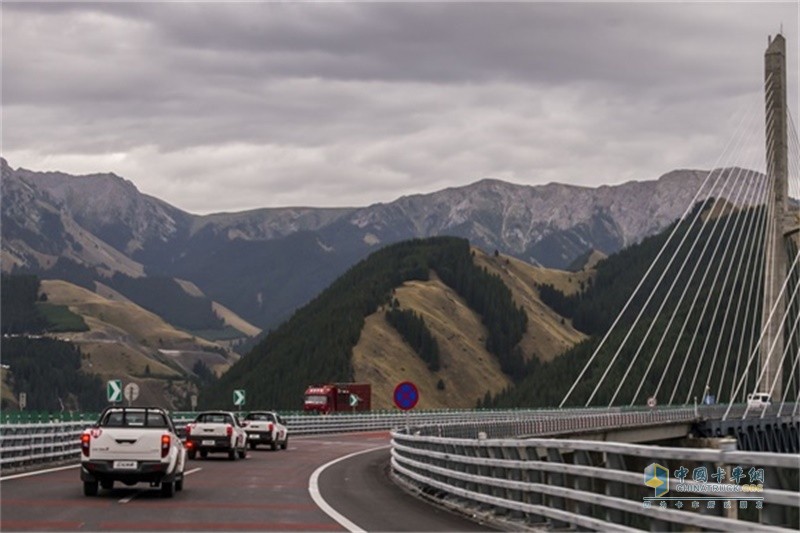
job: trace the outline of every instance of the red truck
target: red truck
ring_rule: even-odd
[[[366,383],[335,383],[329,384],[312,385],[306,389],[304,397],[304,412],[318,412],[322,414],[327,414],[334,412],[370,411],[371,407],[371,385]]]

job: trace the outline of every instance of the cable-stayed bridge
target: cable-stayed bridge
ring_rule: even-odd
[[[673,225],[652,264],[563,399],[561,405],[609,406],[622,405],[688,405],[698,400],[706,404],[723,403],[729,406],[722,419],[730,418],[732,405],[759,397],[779,405],[778,414],[798,411],[800,332],[800,256],[798,252],[800,221],[800,179],[798,175],[799,154],[797,129],[786,106],[785,39],[779,35],[771,41],[765,57],[765,113],[753,112],[744,117],[713,171],[709,172],[694,198],[707,200],[689,205],[681,219]],[[753,152],[754,126],[764,116],[766,148],[759,154]],[[768,402],[750,402],[741,417],[766,416]]]
[[[483,505],[534,527],[603,530],[767,530],[800,528],[800,264],[800,142],[787,104],[786,41],[780,34],[770,39],[765,55],[764,103],[744,113],[729,143],[682,216],[660,240],[658,254],[562,399],[557,419],[476,424],[465,431],[464,427],[414,428],[394,432],[393,466],[401,479],[424,491],[440,491],[457,500]],[[744,471],[754,475],[747,480],[761,485],[742,484]],[[716,471],[716,484],[707,474]]]

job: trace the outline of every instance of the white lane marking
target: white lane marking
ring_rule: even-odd
[[[320,476],[325,469],[337,463],[359,455],[390,447],[392,445],[385,445],[352,453],[333,460],[319,467],[314,471],[309,480],[309,492],[312,498],[319,508],[340,525],[352,533],[366,533],[366,531],[355,524],[339,513],[328,504],[320,494],[318,482]]]
[[[120,499],[118,503],[123,504],[129,503],[131,501],[137,496],[143,492],[142,490],[137,490],[137,491],[130,495],[122,499]]]
[[[71,465],[48,469],[31,472],[12,475],[0,477],[0,482],[5,481],[33,476],[55,472],[75,468],[77,468],[81,465],[77,464],[75,465]]]
[[[194,473],[196,473],[202,470],[202,467],[197,467],[199,468],[195,468],[189,471],[185,471],[184,474],[184,476],[190,475]]]

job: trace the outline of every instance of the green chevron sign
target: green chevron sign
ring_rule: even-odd
[[[246,394],[244,389],[238,389],[233,391],[233,400],[234,406],[245,406],[245,398]]]
[[[115,403],[122,401],[122,395],[123,391],[122,386],[122,380],[109,380],[107,383],[107,398],[108,402]]]

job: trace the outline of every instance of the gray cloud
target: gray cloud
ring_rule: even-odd
[[[203,212],[286,205],[361,205],[491,177],[532,184],[554,181],[591,185],[654,177],[677,167],[711,167],[732,135],[742,111],[763,108],[760,94],[766,37],[783,23],[790,50],[790,80],[797,80],[797,62],[791,59],[797,43],[798,3],[709,4],[448,4],[277,3],[247,4],[168,3],[162,4],[6,4],[3,15],[3,151],[11,165],[76,172],[112,171],[134,181],[140,189],[190,211]],[[797,102],[797,84],[792,82],[791,102]]]

